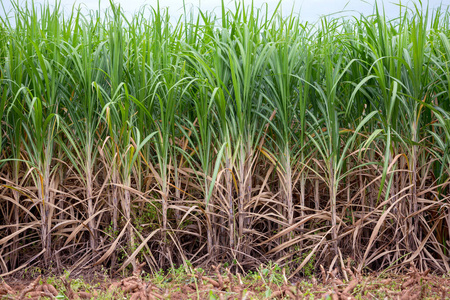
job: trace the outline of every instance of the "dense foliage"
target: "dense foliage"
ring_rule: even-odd
[[[349,258],[359,270],[377,270],[389,267],[401,268],[413,261],[418,268],[449,272],[450,216],[449,195],[450,91],[450,12],[400,9],[399,17],[389,21],[377,7],[372,16],[352,18],[324,18],[315,24],[306,24],[294,14],[286,17],[239,4],[230,11],[223,6],[218,15],[194,10],[173,23],[165,9],[144,8],[128,19],[117,5],[105,14],[74,9],[71,14],[63,14],[60,5],[23,8],[17,7],[0,23],[0,268],[4,276],[22,266],[37,264],[58,268],[106,265],[115,271],[144,260],[151,270],[190,262],[197,266],[219,261],[247,270],[271,261],[290,268],[290,274],[311,272],[311,268],[339,266]]]

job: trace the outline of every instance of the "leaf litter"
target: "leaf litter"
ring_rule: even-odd
[[[450,299],[449,287],[450,283],[450,277],[432,274],[429,270],[421,272],[412,264],[408,272],[404,274],[390,273],[374,273],[367,275],[363,275],[349,265],[340,270],[327,271],[322,267],[318,279],[314,276],[307,278],[298,277],[288,281],[285,273],[277,274],[281,280],[273,280],[273,276],[261,274],[257,275],[250,273],[245,276],[238,273],[231,272],[229,268],[212,265],[209,271],[196,268],[191,272],[176,273],[170,271],[164,276],[147,274],[142,271],[145,264],[140,264],[131,276],[120,279],[115,278],[95,279],[88,281],[63,276],[46,280],[40,275],[33,280],[23,280],[10,278],[0,284],[0,299],[67,299],[71,300],[84,299],[128,299],[132,300],[175,299],[240,299],[328,299],[332,300],[355,299]]]

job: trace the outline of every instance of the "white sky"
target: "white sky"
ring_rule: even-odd
[[[386,14],[390,17],[397,17],[399,11],[398,4],[400,0],[296,0],[282,0],[282,6],[283,14],[288,14],[294,7],[294,12],[298,12],[303,20],[311,22],[315,22],[321,15],[326,15],[341,12],[341,15],[353,15],[361,13],[367,15],[371,14],[375,3],[384,4]],[[70,9],[74,3],[81,4],[89,9],[98,9],[100,4],[101,10],[109,7],[109,0],[61,0],[62,5],[67,9]],[[114,0],[115,3],[120,3],[123,9],[130,15],[144,5],[156,6],[158,0]],[[213,11],[214,9],[219,14],[220,12],[221,0],[184,0],[188,7],[199,7],[203,10]],[[173,18],[178,18],[182,13],[183,0],[160,0],[160,7],[169,7],[170,13]],[[272,11],[278,3],[278,0],[253,0],[254,7],[260,7],[266,2]],[[450,0],[428,0],[429,7],[432,9],[438,7],[441,3],[446,9],[450,3]],[[10,11],[12,7],[11,0],[0,0],[6,11]],[[234,8],[234,0],[224,0],[227,7]],[[414,1],[404,1],[400,3],[413,7]],[[21,5],[31,4],[31,0],[20,0]],[[46,0],[34,0],[35,5],[46,2]],[[3,8],[0,5],[0,15],[4,16]],[[246,5],[251,4],[251,0],[245,0]],[[423,0],[425,6],[428,1]],[[50,0],[49,3],[54,3],[54,0]],[[420,3],[416,0],[415,3]]]

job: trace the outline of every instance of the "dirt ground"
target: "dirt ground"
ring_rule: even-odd
[[[67,274],[58,277],[54,276],[38,277],[33,280],[26,280],[18,278],[11,278],[0,283],[0,299],[136,299],[242,299],[396,299],[450,299],[450,277],[431,274],[427,272],[420,272],[412,267],[408,273],[400,275],[388,273],[374,274],[367,276],[360,276],[349,269],[339,271],[326,272],[322,268],[322,273],[316,277],[287,279],[285,273],[263,268],[257,272],[249,273],[245,277],[231,272],[225,268],[215,267],[208,271],[196,269],[192,272],[187,272],[182,269],[173,270],[167,273],[161,272],[152,275],[139,271],[130,276],[123,279],[112,279],[101,274],[88,278],[81,276],[73,278]]]

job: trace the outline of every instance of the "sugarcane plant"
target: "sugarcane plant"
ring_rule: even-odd
[[[382,6],[375,4],[372,15],[347,17],[324,16],[314,23],[305,22],[294,12],[285,15],[280,1],[274,10],[238,2],[228,8],[224,0],[214,13],[184,6],[181,17],[174,19],[162,4],[143,7],[131,16],[113,2],[106,11],[91,11],[81,6],[66,10],[58,0],[54,5],[14,4],[0,17],[0,270],[10,275],[32,264],[61,270],[67,266],[107,267],[113,273],[136,270],[143,261],[151,271],[181,265],[190,271],[192,266],[224,263],[235,271],[246,272],[271,261],[289,270],[287,276],[306,275],[321,266],[334,268],[349,259],[359,271],[415,267],[443,273],[450,271],[448,261],[450,229],[449,190],[450,101],[450,12],[443,7],[433,10],[419,2],[408,6],[400,5],[397,19],[388,19]]]

